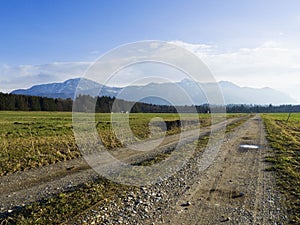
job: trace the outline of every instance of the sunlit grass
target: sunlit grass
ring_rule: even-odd
[[[0,111],[0,176],[6,175],[12,173],[46,165],[79,157],[81,154],[76,144],[73,132],[72,123],[72,113],[68,112],[26,112]],[[150,113],[148,114],[138,113],[136,114],[129,114],[129,125],[134,138],[129,141],[143,140],[150,138],[155,138],[164,134],[164,131],[156,127],[152,132],[149,125],[150,121],[154,120],[158,117],[165,121],[186,120],[190,120],[199,117],[200,125],[203,127],[211,125],[211,114],[183,114],[181,119],[178,114],[166,113]],[[111,114],[102,114],[96,114],[96,126],[100,139],[105,147],[112,150],[118,147],[123,147],[125,143],[114,133],[111,121]],[[179,127],[174,126],[170,129],[165,131],[167,135],[176,134],[183,130]],[[228,118],[239,116],[243,114],[228,114]],[[123,135],[128,135],[124,131]],[[190,129],[190,126],[185,129]]]
[[[267,131],[269,143],[274,152],[275,153],[265,159],[273,164],[268,170],[275,170],[278,178],[277,182],[281,190],[286,197],[286,202],[289,213],[290,223],[296,224],[300,224],[300,219],[299,215],[300,209],[300,114],[293,113],[287,122],[288,114],[264,114],[263,116]]]

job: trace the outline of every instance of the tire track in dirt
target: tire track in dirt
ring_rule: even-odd
[[[139,225],[154,224],[184,225],[221,224],[281,224],[285,221],[285,211],[281,209],[279,194],[274,189],[274,174],[264,170],[264,155],[269,154],[261,118],[256,116],[233,130],[223,139],[224,143],[213,162],[206,170],[201,170],[200,162],[207,163],[202,160],[204,156],[210,158],[200,147],[182,169],[172,176],[161,182],[148,186],[113,197],[107,205],[96,205],[83,212],[72,221],[66,221],[66,224],[135,224]],[[261,149],[239,149],[240,144],[260,144]]]
[[[263,125],[259,115],[248,121],[243,125],[227,139],[214,163],[199,177],[199,181],[179,200],[172,215],[175,217],[166,219],[169,224],[273,224],[280,221],[281,216],[276,205],[280,205],[278,199],[273,191],[274,185],[272,181],[273,174],[265,171],[265,166],[264,157],[267,152],[267,144]],[[240,144],[250,144],[259,145],[260,149],[249,149],[239,148]],[[188,207],[182,207],[182,202],[188,202],[192,205]]]
[[[99,175],[93,170],[87,164],[83,158],[79,158],[70,160],[53,164],[39,168],[35,168],[27,171],[22,171],[6,176],[0,177],[0,213],[8,210],[16,206],[19,207],[41,199],[46,198],[61,192],[71,189],[77,185],[86,182],[96,179]],[[162,152],[168,147],[178,144],[179,135],[172,135],[164,138],[165,139],[150,140],[151,144],[154,140],[154,142],[162,143],[161,146],[153,151],[147,152],[131,150],[124,148],[111,153],[113,155],[126,162],[131,163],[137,163]],[[201,128],[200,137],[210,133],[211,129],[216,130],[221,128],[227,125],[243,119],[243,118],[235,118],[215,124],[211,127],[205,127]],[[182,138],[181,141],[191,142],[199,138],[194,135],[200,133],[189,130],[180,134]],[[136,148],[145,146],[148,142],[142,142],[137,144]]]

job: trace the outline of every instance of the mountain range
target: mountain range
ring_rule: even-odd
[[[179,82],[173,83],[151,83],[139,86],[115,87],[106,86],[87,79],[76,78],[74,79],[70,79],[60,83],[53,83],[37,85],[27,89],[20,89],[10,92],[13,94],[17,94],[55,98],[74,98],[76,90],[82,94],[116,97],[122,99],[130,101],[135,101],[138,99],[139,101],[154,104],[160,104],[187,105],[187,96],[192,103],[198,105],[208,103],[206,96],[210,96],[214,95],[216,84],[212,83],[197,83],[188,79],[185,79]],[[259,105],[274,104],[291,104],[296,103],[296,101],[284,93],[271,88],[259,88],[241,87],[228,81],[220,81],[218,84],[222,92],[226,104],[255,104]],[[169,99],[167,101],[163,99]],[[99,90],[101,91],[99,95]]]

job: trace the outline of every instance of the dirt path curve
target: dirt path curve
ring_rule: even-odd
[[[0,177],[0,213],[8,210],[14,207],[24,205],[72,188],[78,184],[93,180],[98,177],[97,173],[89,167],[83,158],[78,158],[69,161],[61,162],[43,167],[15,173],[11,175]],[[124,148],[112,153],[120,159],[131,163],[138,162],[161,152],[167,148],[178,143],[179,137],[178,135],[167,136],[165,139],[150,140],[150,144],[143,142],[136,145],[135,148],[144,148],[144,146],[154,145],[161,142],[158,148],[151,152],[143,151],[134,151]],[[192,130],[187,131],[182,133],[182,140],[187,142],[195,140],[199,137],[194,135],[199,133]],[[214,131],[243,118],[233,118],[211,126]],[[200,136],[208,134],[212,128],[209,127],[205,127],[201,129]]]
[[[246,122],[238,132],[234,132],[231,137],[227,139],[214,163],[205,171],[200,175],[198,181],[177,201],[177,205],[173,209],[164,219],[164,224],[174,224],[178,225],[183,224],[191,225],[196,224],[281,224],[284,213],[280,208],[279,197],[274,189],[274,178],[272,172],[266,172],[264,158],[268,153],[268,149],[261,117],[257,116]],[[250,144],[259,146],[259,149],[241,148],[240,144]]]

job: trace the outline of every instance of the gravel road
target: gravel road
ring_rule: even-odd
[[[71,189],[79,184],[92,181],[99,176],[86,162],[82,157],[75,159],[57,163],[46,166],[25,171],[21,171],[7,176],[0,177],[0,213],[4,213],[13,208],[26,205],[44,198],[47,198],[58,193]],[[144,146],[152,146],[161,143],[154,151],[136,151],[126,148],[121,148],[110,153],[117,158],[128,163],[138,163],[163,151],[177,144],[179,139],[179,134],[169,136],[135,144],[135,148],[144,148]],[[201,130],[200,135],[198,130],[189,130],[182,133],[181,142],[188,142],[198,139],[198,137],[208,134],[212,129],[216,130],[240,119],[231,119],[214,125],[212,128],[208,127],[203,127]]]
[[[168,179],[154,185],[143,187],[136,191],[129,192],[110,200],[109,205],[96,205],[83,212],[71,221],[66,222],[66,224],[168,224],[172,225],[176,224],[248,224],[285,224],[287,219],[285,210],[281,203],[281,196],[275,189],[275,180],[273,172],[266,172],[264,158],[270,152],[265,137],[265,132],[261,118],[257,116],[250,119],[232,132],[227,134],[221,150],[210,167],[203,171],[199,170],[199,164],[203,155],[199,152],[175,175]],[[257,145],[259,149],[241,148],[240,144]]]
[[[265,133],[262,121],[259,116],[254,116],[231,132],[227,133],[220,150],[210,166],[204,170],[199,169],[203,160],[203,151],[197,151],[181,170],[167,179],[153,185],[130,189],[125,193],[120,193],[113,196],[104,204],[99,203],[82,212],[71,220],[66,221],[66,224],[173,224],[282,224],[286,223],[285,208],[281,206],[281,195],[275,190],[275,180],[273,172],[266,172],[264,158],[270,152],[265,137]],[[98,176],[85,162],[82,158],[77,159],[23,172],[0,178],[0,204],[1,212],[5,212],[13,207],[23,205],[71,188],[77,184],[93,180]],[[144,153],[132,154],[124,160],[135,161],[143,160],[149,156]],[[173,135],[157,150],[159,152],[173,144],[174,140],[179,140]],[[259,149],[241,148],[241,144],[257,145]],[[189,142],[193,140],[192,131],[185,135]],[[217,129],[223,127],[226,123],[222,122],[213,128]],[[209,133],[209,128],[202,130],[201,135]],[[119,156],[127,151],[121,149]],[[236,121],[231,119],[228,123]]]

